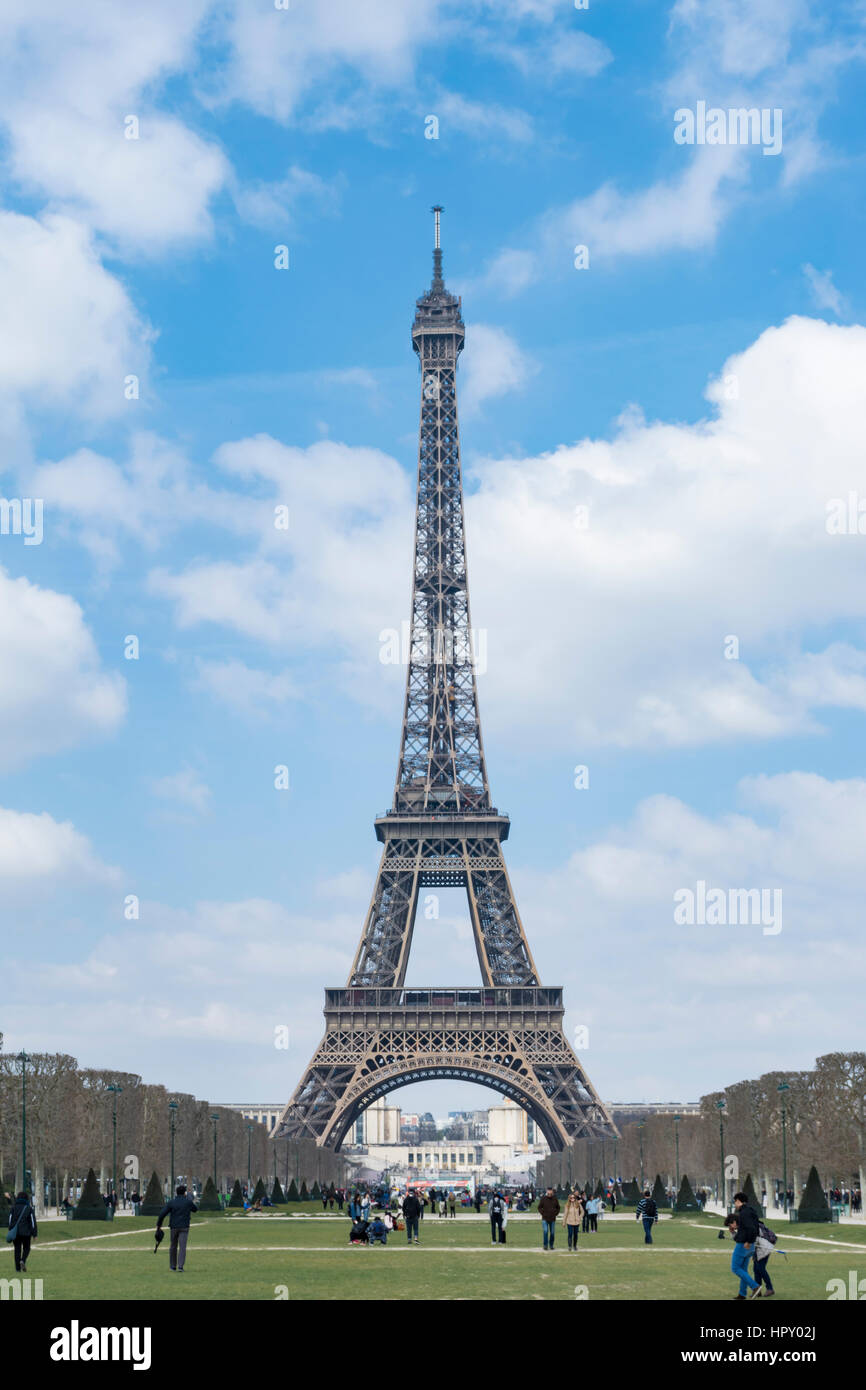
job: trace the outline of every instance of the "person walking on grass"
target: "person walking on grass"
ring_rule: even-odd
[[[542,1220],[543,1238],[543,1249],[552,1251],[554,1247],[556,1218],[560,1210],[560,1205],[553,1188],[549,1186],[546,1192],[539,1200],[538,1210]]]
[[[653,1224],[658,1221],[658,1213],[656,1204],[651,1195],[650,1190],[646,1189],[643,1196],[639,1202],[636,1211],[636,1219],[642,1220],[646,1245],[653,1245],[652,1232]]]
[[[594,1196],[589,1199],[586,1205],[586,1213],[588,1217],[589,1225],[589,1233],[597,1232],[597,1225],[598,1205],[599,1199]]]
[[[566,1202],[564,1214],[564,1220],[567,1230],[568,1249],[577,1252],[578,1246],[578,1239],[584,1207],[578,1190],[576,1186],[569,1195]]]
[[[163,1219],[169,1216],[170,1232],[169,1268],[171,1272],[183,1272],[184,1268],[191,1214],[198,1211],[198,1207],[187,1194],[186,1186],[182,1184],[176,1188],[176,1196],[165,1204],[157,1219],[157,1231],[161,1231]]]
[[[758,1216],[755,1210],[749,1206],[745,1193],[739,1192],[734,1195],[736,1226],[734,1233],[734,1251],[732,1256],[731,1271],[739,1280],[738,1299],[761,1297],[761,1284],[753,1278],[749,1271],[749,1263],[754,1251],[759,1232],[758,1227]]]
[[[402,1210],[405,1221],[408,1245],[420,1243],[418,1235],[419,1223],[421,1212],[421,1203],[415,1193],[408,1190],[402,1204]]]
[[[26,1273],[26,1263],[30,1254],[31,1240],[37,1238],[38,1230],[35,1212],[28,1195],[25,1191],[20,1191],[17,1195],[8,1220],[8,1230],[14,1250],[15,1272]]]
[[[452,1189],[448,1196],[449,1216],[452,1218],[456,1218],[456,1194]]]
[[[582,1223],[582,1230],[585,1235],[590,1231],[590,1223],[589,1208],[590,1198],[584,1190],[581,1195],[581,1199],[583,1208]]]
[[[762,1287],[761,1296],[765,1298],[774,1296],[775,1290],[767,1270],[768,1261],[775,1248],[775,1234],[766,1227],[759,1218],[758,1225],[758,1234],[755,1241],[753,1264],[753,1274],[758,1283]]]
[[[488,1211],[491,1227],[491,1245],[505,1244],[505,1235],[504,1224],[506,1217],[505,1203],[501,1193],[497,1190],[490,1197],[488,1203]]]

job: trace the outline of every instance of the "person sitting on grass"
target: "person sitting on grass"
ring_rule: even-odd
[[[367,1245],[369,1241],[369,1222],[361,1217],[357,1217],[353,1222],[351,1227],[349,1239],[351,1244],[356,1245]]]
[[[370,1226],[368,1235],[370,1244],[374,1244],[378,1242],[383,1245],[387,1245],[387,1228],[381,1216],[377,1215]]]

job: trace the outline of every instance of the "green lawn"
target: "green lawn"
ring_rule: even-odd
[[[348,1246],[348,1220],[335,1212],[324,1217],[309,1203],[299,1217],[195,1216],[183,1275],[168,1272],[168,1238],[153,1255],[153,1218],[118,1218],[114,1223],[42,1222],[26,1274],[42,1279],[44,1299],[245,1299],[274,1300],[281,1285],[291,1300],[512,1299],[727,1299],[737,1291],[730,1270],[731,1242],[717,1239],[718,1217],[662,1219],[654,1229],[654,1246],[644,1247],[641,1228],[633,1218],[603,1218],[597,1235],[581,1235],[578,1254],[567,1252],[563,1230],[553,1254],[542,1252],[539,1218],[510,1218],[505,1247],[490,1247],[488,1223],[463,1214],[454,1220],[427,1217],[421,1224],[421,1246],[408,1247],[403,1232],[390,1236],[388,1247],[358,1248]],[[775,1253],[769,1270],[778,1291],[776,1300],[826,1300],[826,1282],[858,1269],[866,1276],[866,1229],[855,1226],[784,1226],[779,1223],[779,1244],[790,1252],[787,1261]],[[10,1246],[0,1267],[0,1278],[13,1274]]]

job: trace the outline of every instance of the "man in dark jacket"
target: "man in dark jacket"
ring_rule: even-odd
[[[552,1187],[548,1187],[546,1193],[539,1199],[538,1210],[542,1219],[543,1233],[543,1250],[553,1250],[554,1246],[556,1218],[560,1210],[560,1204]]]
[[[731,1265],[732,1272],[740,1281],[737,1299],[761,1297],[761,1286],[752,1276],[749,1270],[749,1264],[758,1234],[758,1214],[749,1204],[745,1193],[739,1192],[734,1195],[734,1202],[736,1213],[736,1228],[734,1232],[734,1249]]]
[[[9,1217],[8,1228],[15,1230],[14,1243],[15,1272],[26,1272],[26,1262],[30,1253],[31,1239],[37,1237],[38,1233],[36,1218],[29,1196],[22,1190],[17,1196]]]
[[[184,1268],[186,1249],[190,1226],[190,1214],[198,1211],[198,1207],[186,1194],[187,1188],[183,1185],[179,1185],[176,1190],[176,1196],[165,1204],[157,1220],[157,1230],[161,1230],[163,1220],[168,1216],[170,1223],[170,1271],[183,1272]]]
[[[652,1233],[653,1224],[658,1221],[658,1212],[656,1204],[648,1187],[637,1205],[636,1212],[636,1220],[641,1220],[643,1224],[645,1243],[649,1245],[653,1244]]]
[[[421,1205],[417,1196],[410,1191],[403,1200],[402,1210],[406,1225],[407,1243],[420,1244],[418,1234]]]

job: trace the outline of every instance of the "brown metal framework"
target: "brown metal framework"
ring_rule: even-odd
[[[418,303],[411,337],[422,375],[418,482],[409,663],[398,767],[392,809],[374,823],[384,848],[368,914],[346,989],[326,991],[326,1034],[276,1128],[274,1138],[314,1137],[319,1144],[338,1148],[356,1115],[388,1090],[435,1076],[456,1076],[494,1087],[518,1101],[536,1120],[554,1150],[577,1138],[617,1132],[564,1036],[561,990],[541,987],[515,902],[501,848],[511,822],[491,804],[480,726],[465,551],[463,499],[455,377],[464,337],[460,300],[447,292],[442,275],[439,208],[435,208],[434,280]],[[419,891],[436,885],[465,887],[482,981],[482,989],[404,990]]]

